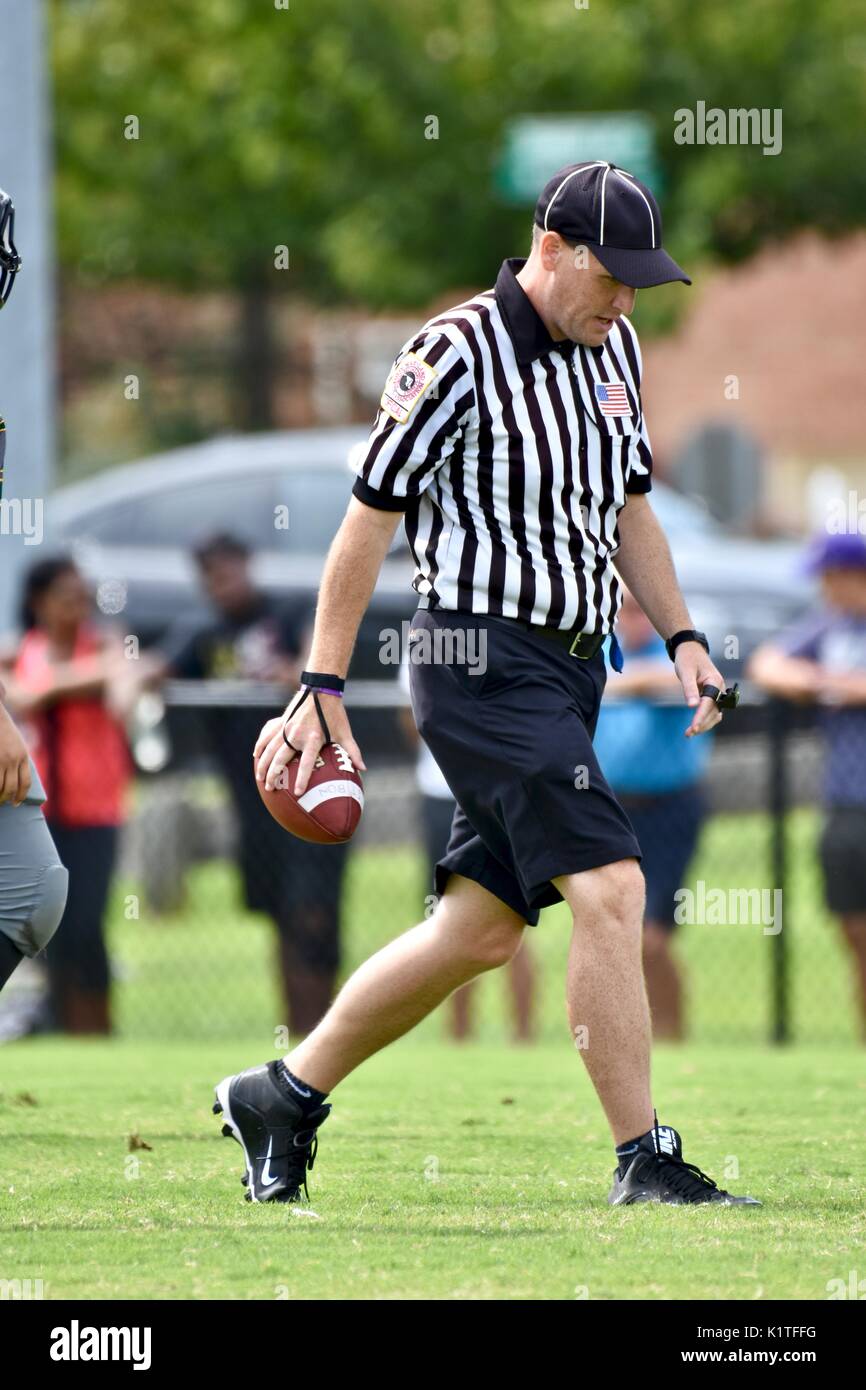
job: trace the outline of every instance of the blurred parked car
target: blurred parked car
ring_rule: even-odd
[[[364,429],[353,427],[222,437],[123,466],[53,493],[45,507],[48,543],[70,548],[97,590],[103,611],[122,613],[124,625],[146,645],[158,639],[179,615],[195,623],[207,612],[190,557],[190,546],[210,532],[228,529],[246,538],[256,552],[255,572],[264,589],[275,597],[315,599],[325,557],[351,495],[350,451],[364,443]],[[741,538],[728,533],[698,502],[654,481],[650,500],[669,538],[681,583],[697,625],[708,633],[715,657],[725,674],[735,679],[752,649],[804,607],[813,591],[797,569],[798,547],[790,542]],[[352,666],[352,680],[382,679],[392,673],[379,660],[383,628],[397,627],[414,612],[413,565],[401,526],[387,556],[360,631]],[[274,527],[275,508],[287,508],[287,529]],[[734,636],[740,646],[736,657],[726,655],[726,639]]]

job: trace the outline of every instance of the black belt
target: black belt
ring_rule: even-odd
[[[567,650],[570,655],[587,660],[597,655],[603,644],[610,634],[606,633],[577,633],[574,629],[568,630],[533,624],[520,618],[483,615],[497,622],[517,625],[529,632],[557,644]]]

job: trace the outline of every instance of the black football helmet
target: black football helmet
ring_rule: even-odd
[[[0,188],[0,309],[4,306],[10,296],[15,277],[21,267],[21,260],[14,245],[14,207],[11,197]]]

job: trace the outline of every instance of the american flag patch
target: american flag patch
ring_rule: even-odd
[[[625,383],[617,381],[610,382],[596,382],[594,386],[596,399],[604,416],[621,416],[630,414],[630,407],[627,396]]]

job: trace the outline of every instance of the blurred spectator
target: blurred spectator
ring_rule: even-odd
[[[822,601],[819,607],[752,654],[749,675],[766,690],[784,699],[819,704],[825,744],[823,788],[824,815],[820,841],[820,856],[827,907],[839,917],[855,969],[864,1033],[866,1037],[866,541],[857,534],[821,535],[813,543],[806,560],[807,571],[820,575]]]
[[[121,717],[114,704],[114,694],[126,663],[120,635],[94,625],[87,586],[71,558],[62,556],[37,562],[25,577],[22,612],[23,637],[7,666],[7,702],[22,724],[47,797],[43,811],[61,861],[69,873],[68,897],[61,926],[44,954],[49,978],[50,1025],[70,1033],[110,1033],[110,967],[104,939],[104,919],[132,767]]]
[[[435,863],[446,853],[456,802],[432,754],[418,734],[411,707],[400,710],[402,724],[409,744],[417,749],[416,780],[419,795],[423,842],[426,866],[425,877],[432,890]],[[522,946],[507,966],[513,1012],[513,1039],[517,1042],[530,1042],[534,1036],[534,1000],[535,974],[528,941],[525,937]],[[471,1006],[477,987],[476,981],[457,989],[449,1001],[451,1034],[455,1040],[467,1040],[472,1034]],[[410,690],[408,662],[403,662],[400,673],[401,688],[408,695]]]
[[[252,752],[264,722],[284,707],[277,710],[255,707],[214,708],[204,711],[213,750],[226,780],[236,812],[240,836],[239,857],[247,907],[270,915],[278,932],[278,966],[288,1013],[288,1025],[293,1038],[308,1033],[325,1013],[333,997],[339,961],[341,895],[349,846],[314,846],[289,835],[266,811],[255,784]],[[213,537],[196,550],[195,556],[205,590],[217,614],[215,621],[194,631],[177,629],[164,641],[160,674],[186,679],[227,679],[274,682],[285,686],[287,698],[297,685],[311,637],[306,611],[279,610],[255,585],[250,572],[250,557],[245,543],[225,533]]]
[[[594,739],[594,748],[605,777],[630,818],[643,856],[641,866],[647,883],[643,946],[644,967],[655,1038],[679,1041],[684,1035],[683,981],[672,946],[676,889],[683,887],[707,808],[700,782],[710,755],[710,737],[685,739],[684,732],[693,714],[682,705],[681,687],[662,640],[633,596],[626,590],[617,622],[617,634],[627,659],[622,673],[609,676]],[[656,697],[675,696],[671,704],[656,703]]]

